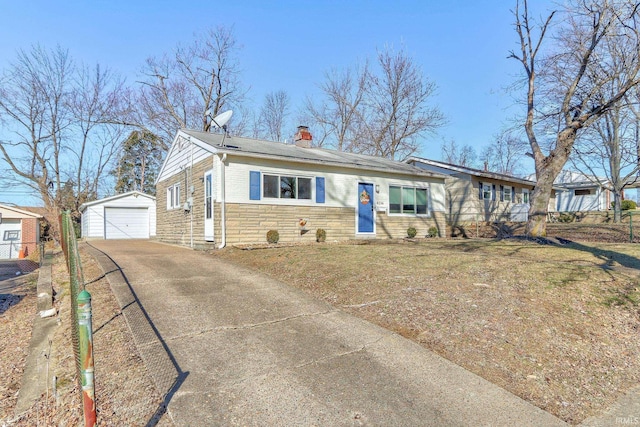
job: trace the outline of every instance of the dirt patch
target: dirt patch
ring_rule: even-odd
[[[57,253],[52,271],[55,293],[55,305],[59,312],[59,325],[55,331],[50,353],[50,368],[56,377],[56,389],[51,388],[24,414],[13,413],[30,337],[33,318],[36,313],[35,284],[25,288],[27,292],[25,297],[6,311],[0,319],[0,375],[10,380],[0,388],[0,422],[10,426],[54,425],[82,425],[83,417],[71,337],[71,311],[68,275],[62,254]],[[86,288],[92,296],[92,319],[94,346],[95,384],[98,425],[113,426],[173,425],[166,414],[162,416],[162,397],[157,393],[150,376],[136,349],[130,332],[108,283],[99,267],[88,253],[81,251]]]
[[[408,338],[571,423],[577,423],[606,409],[623,393],[640,382],[640,342],[637,338],[640,327],[640,249],[637,245],[573,243],[563,240],[536,242],[516,238],[498,241],[425,239],[363,244],[318,245],[252,250],[229,248],[213,255],[263,271],[273,277],[300,288],[348,312],[394,331]]]

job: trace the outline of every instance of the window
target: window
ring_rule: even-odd
[[[591,189],[575,189],[574,191],[574,195],[577,196],[583,196],[593,194]]]
[[[528,204],[529,202],[529,189],[523,189],[522,192],[522,199],[523,203]]]
[[[426,215],[428,212],[428,200],[427,189],[410,187],[390,186],[389,189],[389,214],[409,214]]]
[[[3,240],[6,241],[15,241],[20,239],[20,231],[18,230],[5,230],[4,233]]]
[[[483,197],[481,197],[485,200],[491,200],[492,198],[492,184],[482,183],[482,193]]]
[[[180,184],[178,183],[167,188],[167,209],[176,209],[180,207]]]
[[[511,202],[512,200],[512,187],[510,186],[504,186],[503,189],[503,201],[506,202]]]
[[[312,197],[311,178],[292,176],[286,176],[270,175],[264,174],[263,181],[263,197],[268,198],[297,199],[310,200]]]

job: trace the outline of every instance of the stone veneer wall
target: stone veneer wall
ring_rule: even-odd
[[[446,216],[444,212],[432,212],[431,217],[413,216],[390,216],[383,212],[377,212],[376,235],[377,238],[402,238],[407,237],[407,228],[414,227],[417,231],[416,237],[418,238],[427,236],[429,228],[435,226],[438,230],[438,236],[443,237],[446,232]]]
[[[193,177],[192,182],[188,182],[184,172],[158,183],[156,193],[156,238],[163,241],[188,246],[191,242],[191,228],[193,223],[193,241],[195,247],[205,247],[212,244],[204,241],[204,186],[202,182],[205,171],[211,169],[212,161],[210,157],[193,165]],[[191,196],[193,200],[191,212],[185,212],[182,208],[167,210],[167,188],[179,182],[181,186],[181,196],[180,201],[182,206]],[[190,194],[190,185],[194,186],[194,193]]]
[[[277,230],[280,237],[280,242],[286,243],[295,242],[314,242],[316,230],[320,228],[325,229],[327,241],[342,241],[359,237],[355,234],[356,224],[355,208],[309,207],[272,205],[227,204],[227,213],[226,217],[227,233],[226,238],[229,245],[239,244],[266,243],[266,232],[272,229]],[[389,216],[382,212],[378,212],[376,222],[376,238],[401,238],[406,237],[407,228],[413,225],[418,231],[418,236],[423,237],[427,235],[429,227],[434,226],[441,230],[440,235],[444,235],[445,219],[444,213],[436,213],[432,218],[405,216]],[[303,230],[299,225],[300,219],[306,219],[307,223]]]

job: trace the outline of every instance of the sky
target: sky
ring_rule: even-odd
[[[190,44],[195,34],[220,25],[232,28],[241,47],[239,60],[244,84],[250,88],[249,97],[258,111],[267,93],[285,89],[289,96],[293,113],[301,108],[305,97],[315,95],[326,71],[352,66],[366,58],[374,58],[377,50],[387,46],[402,47],[422,69],[423,74],[439,88],[431,101],[447,117],[447,124],[423,140],[420,155],[437,160],[441,159],[441,144],[452,139],[460,146],[471,145],[479,153],[509,121],[517,110],[516,99],[525,95],[505,90],[518,78],[521,69],[515,60],[507,58],[510,50],[518,48],[511,10],[516,1],[483,0],[415,1],[314,0],[283,1],[233,0],[204,2],[198,1],[47,0],[14,1],[0,0],[0,69],[6,69],[20,49],[28,50],[37,44],[50,49],[58,45],[68,50],[75,61],[90,65],[98,63],[119,73],[132,84],[139,80],[139,72],[146,58],[169,52],[179,43]],[[24,195],[0,187],[0,201],[27,204]],[[535,2],[542,13],[550,1]]]

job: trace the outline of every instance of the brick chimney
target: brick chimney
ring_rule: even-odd
[[[299,147],[306,148],[311,148],[312,140],[312,136],[307,126],[298,126],[297,131],[294,137],[294,144]]]

